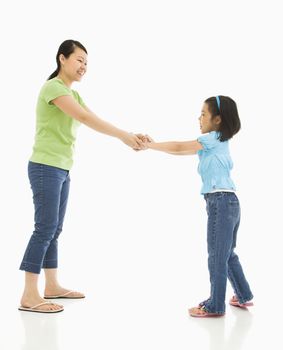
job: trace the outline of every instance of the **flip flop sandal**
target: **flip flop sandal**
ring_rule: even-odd
[[[195,317],[201,318],[216,317],[220,317],[225,315],[225,313],[220,314],[218,313],[211,313],[206,310],[204,306],[200,307],[196,307],[189,309],[189,312],[190,316]]]
[[[229,304],[236,307],[245,308],[249,307],[254,305],[254,303],[250,301],[251,302],[245,302],[247,303],[240,304],[236,296],[234,296],[230,299]]]
[[[74,292],[75,291],[69,291],[61,295],[44,296],[44,299],[82,299],[86,297],[84,296],[69,296],[70,294]]]
[[[56,313],[61,312],[65,309],[63,307],[60,309],[54,310],[50,310],[36,309],[39,307],[43,305],[54,305],[54,303],[50,302],[42,302],[44,303],[40,303],[32,307],[26,307],[20,306],[17,310],[30,312],[43,313]]]

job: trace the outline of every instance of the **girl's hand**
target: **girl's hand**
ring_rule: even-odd
[[[150,142],[148,143],[153,142],[155,141],[150,137],[150,136],[146,134],[145,137],[146,138],[146,142]]]

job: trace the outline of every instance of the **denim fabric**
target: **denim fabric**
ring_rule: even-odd
[[[208,265],[210,277],[211,292],[208,300],[203,303],[208,312],[223,314],[225,311],[225,301],[227,278],[228,278],[240,303],[245,303],[253,298],[249,285],[246,279],[238,257],[234,250],[236,246],[237,234],[240,222],[240,206],[239,201],[235,193],[231,192],[218,192],[214,193],[209,193],[204,195],[208,217],[207,232],[208,258]]]
[[[42,268],[57,268],[58,264],[58,237],[62,230],[63,223],[67,205],[70,183],[70,178],[69,171],[55,167],[30,161],[28,165],[28,174],[33,194],[34,210],[35,210],[34,219],[34,230],[27,247],[21,264],[20,269],[26,271],[39,274]]]

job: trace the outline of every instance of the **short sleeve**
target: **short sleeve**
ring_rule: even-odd
[[[59,80],[55,79],[48,81],[43,87],[41,91],[41,95],[44,100],[49,104],[51,101],[60,96],[71,96],[72,94],[70,89],[66,86]]]
[[[77,91],[73,90],[73,91],[75,95],[75,97],[77,101],[83,108],[87,106],[86,105],[85,103]]]
[[[217,132],[214,131],[207,134],[201,136],[197,138],[197,141],[202,145],[204,150],[208,150],[212,149],[218,145],[220,141],[219,141]]]

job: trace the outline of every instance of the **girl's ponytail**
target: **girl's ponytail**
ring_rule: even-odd
[[[221,96],[211,97],[205,100],[208,105],[209,110],[213,119],[217,116],[221,116],[221,122],[219,128],[220,137],[219,138],[222,142],[226,141],[232,138],[241,128],[241,123],[238,112],[237,106],[234,100],[227,96]]]

